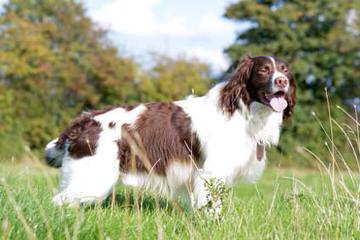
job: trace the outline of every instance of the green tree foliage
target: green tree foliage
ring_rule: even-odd
[[[329,142],[319,125],[312,116],[311,112],[316,112],[328,133],[330,131],[324,88],[329,88],[329,94],[334,103],[340,102],[345,103],[359,97],[360,87],[360,2],[349,0],[294,1],[286,0],[259,0],[255,1],[245,0],[229,5],[225,13],[226,18],[242,22],[252,23],[250,28],[238,34],[236,41],[225,50],[232,60],[236,60],[245,55],[275,55],[290,62],[298,84],[298,102],[292,122],[285,127],[281,142],[281,146],[273,158],[284,163],[284,159],[289,159],[290,163],[296,161],[304,166],[304,159],[302,155],[292,154],[304,146],[312,150],[327,161],[328,151],[324,145],[325,141]],[[351,152],[343,145],[346,141],[340,130],[335,128],[335,140],[345,154]],[[337,111],[333,111],[333,115],[341,122],[345,121],[343,115]],[[286,158],[281,158],[279,151]]]
[[[162,55],[153,55],[154,64],[152,68],[144,73],[139,77],[140,81],[138,84],[138,93],[139,91],[141,101],[165,101],[178,99],[190,94],[193,93],[197,95],[202,95],[208,90],[210,82],[211,82],[209,66],[196,59],[188,59],[184,57],[172,58]]]
[[[0,158],[6,158],[10,156],[17,156],[25,149],[25,145],[29,145],[30,149],[41,150],[47,142],[59,134],[74,116],[82,111],[107,105],[123,102],[131,102],[178,99],[194,91],[197,95],[205,92],[210,81],[208,67],[194,59],[179,58],[175,59],[158,55],[154,57],[154,63],[152,68],[148,70],[142,70],[132,58],[120,56],[116,49],[108,42],[105,31],[94,24],[85,14],[85,10],[79,2],[74,0],[9,0],[0,16]]]
[[[121,100],[126,100],[137,71],[136,65],[132,59],[119,57],[115,48],[111,47],[105,37],[106,32],[93,24],[89,18],[85,16],[83,7],[74,1],[40,0],[25,1],[17,0],[11,0],[5,6],[5,10],[0,17],[0,86],[7,91],[11,91],[13,100],[11,107],[15,108],[12,117],[22,122],[25,140],[29,143],[31,148],[42,148],[47,141],[57,134],[72,117],[83,109],[92,108],[101,104],[106,104]]]
[[[20,158],[25,149],[24,147],[25,145],[23,138],[23,130],[22,126],[19,120],[15,117],[15,108],[12,107],[15,105],[14,92],[10,90],[6,90],[0,87],[0,161],[6,159],[16,158]]]

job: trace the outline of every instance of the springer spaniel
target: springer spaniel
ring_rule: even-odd
[[[173,197],[186,193],[194,208],[200,208],[210,201],[206,181],[213,177],[230,186],[240,179],[254,181],[260,177],[265,166],[265,147],[278,144],[281,122],[291,116],[295,103],[295,82],[287,63],[275,57],[261,56],[244,58],[227,80],[214,86],[205,96],[200,97],[190,96],[183,100],[163,103],[148,103],[136,105],[119,105],[85,113],[77,118],[54,140],[47,145],[45,150],[46,160],[50,166],[61,167],[60,191],[52,200],[57,204],[91,203],[103,200],[109,195],[117,182],[127,185],[149,188],[163,194]]]

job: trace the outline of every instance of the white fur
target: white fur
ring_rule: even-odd
[[[256,159],[256,144],[261,143],[266,145],[277,144],[279,139],[280,127],[282,120],[282,113],[277,113],[273,111],[268,107],[260,103],[254,102],[250,105],[248,112],[243,112],[237,111],[230,117],[224,115],[217,105],[220,91],[224,84],[217,84],[206,96],[197,98],[192,98],[177,102],[191,118],[192,122],[192,127],[200,139],[201,144],[205,154],[205,159],[203,167],[195,176],[194,205],[199,208],[205,204],[207,191],[204,187],[204,181],[212,177],[221,179],[228,185],[233,185],[237,179],[241,179],[253,182],[260,177],[265,166],[265,154],[261,162]]]
[[[120,174],[121,183],[125,185],[134,187],[143,188],[146,190],[158,193],[173,198],[181,198],[189,201],[189,189],[191,189],[192,178],[194,173],[194,167],[193,165],[176,162],[167,167],[166,172],[166,176],[160,176],[154,173],[155,172],[150,172],[149,174],[141,172],[129,172]]]
[[[272,91],[275,92],[279,91],[280,90],[288,91],[289,87],[289,83],[285,88],[282,89],[278,88],[275,83],[275,79],[279,77],[283,77],[287,79],[288,79],[282,72],[278,71],[277,67],[276,66],[275,59],[272,57],[268,57],[271,61],[273,66],[274,72],[272,76],[271,83],[272,81]]]
[[[224,114],[218,105],[219,94],[224,82],[213,87],[204,97],[189,97],[184,100],[175,102],[179,107],[180,105],[192,120],[192,129],[199,138],[203,153],[204,163],[201,167],[194,164],[186,164],[175,162],[168,166],[165,176],[160,176],[153,172],[146,174],[134,171],[124,173],[119,171],[119,163],[117,157],[118,148],[114,140],[119,140],[121,133],[121,125],[126,123],[133,124],[146,107],[140,106],[130,111],[120,108],[115,109],[95,117],[101,124],[102,130],[97,146],[92,156],[74,160],[66,152],[63,158],[61,172],[60,193],[54,197],[54,201],[59,204],[66,203],[72,204],[80,202],[93,202],[107,198],[119,177],[122,184],[150,189],[175,198],[185,192],[195,208],[200,208],[206,204],[208,191],[203,183],[212,177],[223,180],[227,185],[232,185],[239,179],[254,181],[260,177],[265,166],[266,156],[260,161],[256,159],[256,143],[267,145],[278,143],[280,127],[282,120],[282,113],[273,112],[270,108],[254,101],[248,109],[238,110],[231,117]],[[116,122],[116,127],[111,129],[107,126],[111,122]],[[239,105],[244,105],[241,101]]]
[[[102,129],[98,142],[97,148],[92,150],[94,155],[85,157],[81,159],[72,159],[69,155],[67,151],[64,156],[61,170],[60,193],[53,198],[54,202],[60,205],[66,203],[73,205],[77,203],[83,203],[100,201],[106,198],[112,190],[113,185],[117,182],[119,175],[119,163],[117,158],[118,150],[116,142],[121,134],[121,126],[126,123],[130,124],[134,122],[139,114],[146,108],[142,104],[128,113],[125,109],[117,108],[95,117],[95,120],[100,122]],[[111,121],[116,123],[115,128],[109,128],[108,126]]]
[[[153,173],[148,174],[141,172],[131,172],[127,173],[123,173],[120,175],[121,183],[125,185],[134,187],[143,188],[149,191],[156,192],[162,195],[167,195],[169,192],[169,188],[165,177],[157,175]]]
[[[256,143],[260,142],[267,145],[278,143],[280,127],[282,120],[282,113],[277,113],[273,111],[268,107],[260,103],[254,102],[250,105],[247,115],[240,113],[240,111],[236,112],[230,117],[226,115],[219,109],[218,105],[219,92],[223,85],[218,83],[206,96],[197,98],[192,98],[177,102],[192,119],[192,127],[198,136],[205,154],[205,160],[203,168],[204,172],[209,172],[214,176],[222,179],[229,184],[233,184],[235,179],[239,177],[248,177],[240,173],[249,172],[244,170],[250,161],[257,161],[255,155]]]

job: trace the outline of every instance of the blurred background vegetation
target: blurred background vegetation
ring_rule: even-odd
[[[24,159],[30,153],[40,153],[47,142],[57,136],[75,115],[82,111],[120,102],[161,101],[180,99],[193,91],[198,95],[204,94],[212,84],[220,80],[213,75],[209,66],[196,59],[184,57],[174,58],[158,54],[152,54],[152,66],[147,68],[138,63],[136,59],[124,56],[109,42],[106,31],[95,24],[85,14],[85,10],[81,3],[73,0],[10,0],[4,5],[4,10],[0,15],[0,161],[7,161],[11,159]],[[326,162],[332,161],[325,143],[328,139],[318,123],[312,115],[314,111],[326,130],[330,130],[329,117],[324,88],[328,88],[332,109],[332,117],[342,125],[348,134],[355,134],[356,124],[334,107],[338,104],[345,107],[355,118],[354,104],[360,103],[360,1],[342,0],[297,1],[278,0],[253,0],[231,3],[224,11],[224,16],[230,21],[251,23],[251,28],[239,34],[233,44],[224,50],[231,60],[235,61],[245,55],[275,55],[291,63],[298,85],[298,101],[293,118],[285,124],[279,147],[273,149],[270,154],[271,163],[283,166],[292,166],[315,167],[314,160],[304,153],[304,147],[316,153]],[[339,151],[350,164],[356,165],[356,157],[348,146],[346,137],[340,128],[334,128],[334,141]]]

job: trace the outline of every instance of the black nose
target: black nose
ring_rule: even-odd
[[[280,88],[282,89],[287,87],[288,85],[288,79],[285,77],[279,77],[275,79],[275,85]]]
[[[46,163],[50,166],[57,168],[61,167],[61,163],[58,162],[56,158],[51,157],[47,155],[46,154],[45,159]]]

